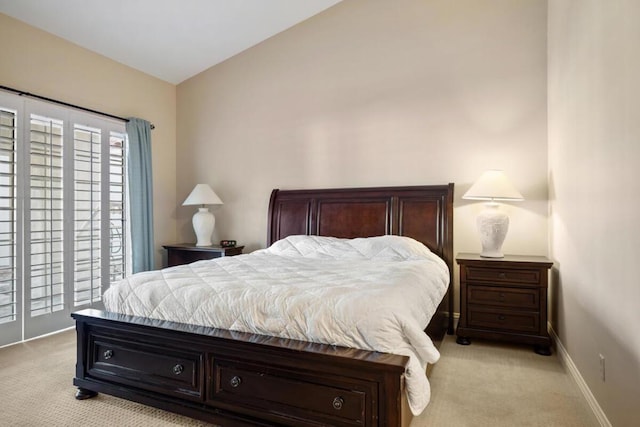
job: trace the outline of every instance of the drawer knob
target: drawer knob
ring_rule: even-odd
[[[236,388],[240,386],[242,382],[242,381],[241,377],[237,376],[235,376],[231,378],[230,383],[231,387]]]
[[[341,397],[335,397],[332,403],[333,408],[336,410],[341,410],[344,404],[344,399]]]
[[[499,296],[500,301],[504,301],[505,299],[505,295],[504,293],[500,293]]]
[[[504,321],[505,319],[505,315],[501,314],[499,316],[498,314],[498,318],[500,321]]]
[[[104,351],[103,356],[105,360],[107,360],[113,357],[113,350],[109,350],[111,349]]]
[[[173,368],[173,373],[176,375],[180,375],[184,370],[184,366],[180,364],[176,364]]]
[[[499,273],[498,277],[501,279],[506,279],[506,273],[502,272],[500,273]]]

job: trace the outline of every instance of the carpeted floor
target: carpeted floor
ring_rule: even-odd
[[[546,357],[537,355],[528,347],[476,341],[470,346],[458,346],[453,337],[447,337],[441,349],[442,357],[431,373],[432,400],[427,410],[413,421],[412,427],[513,426],[559,426],[594,427],[598,424],[575,384],[564,370],[556,356]],[[0,425],[34,427],[42,426],[149,427],[180,426],[209,426],[205,423],[101,394],[95,398],[83,401],[75,401],[72,382],[75,366],[75,331],[68,331],[56,335],[22,344],[0,349]]]
[[[506,427],[543,426],[582,427],[599,426],[598,422],[576,384],[561,364],[555,353],[548,357],[541,356],[533,352],[532,347],[476,340],[469,346],[456,345],[454,336],[447,336],[441,349],[441,358],[431,372],[432,399],[426,410],[412,422],[412,427],[454,427],[502,426]]]

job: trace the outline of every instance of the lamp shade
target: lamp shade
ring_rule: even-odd
[[[502,170],[488,170],[482,174],[479,178],[462,197],[464,199],[479,200],[502,201],[521,201],[525,199],[522,196],[509,180]]]
[[[220,205],[224,204],[208,184],[197,184],[189,195],[185,200],[182,205],[184,206],[191,205]]]

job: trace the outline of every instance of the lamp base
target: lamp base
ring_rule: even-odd
[[[480,257],[485,258],[493,258],[495,259],[504,258],[504,254],[501,252],[486,252],[483,250],[484,251],[480,253]]]
[[[192,222],[197,239],[196,246],[211,246],[212,244],[211,238],[215,225],[215,216],[209,211],[207,207],[202,207],[193,215]]]
[[[477,216],[477,225],[480,237],[482,248],[481,257],[490,258],[503,258],[504,256],[501,249],[507,233],[509,225],[509,219],[507,215],[498,209],[498,204],[493,202],[486,204],[486,208]]]

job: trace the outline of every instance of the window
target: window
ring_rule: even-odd
[[[40,102],[0,93],[0,345],[37,336],[73,325],[69,314],[77,309],[89,307],[101,308],[101,295],[111,283],[124,277],[130,264],[127,251],[126,138],[124,123]]]
[[[32,115],[30,119],[30,133],[28,173],[28,187],[26,202],[29,221],[26,228],[30,231],[25,240],[29,243],[30,260],[28,260],[30,283],[30,315],[36,316],[62,310],[64,306],[64,270],[63,223],[64,219],[63,196],[63,121]]]
[[[103,140],[101,130],[75,124],[74,135],[74,210],[75,214],[74,247],[75,262],[74,267],[75,279],[74,306],[100,301],[102,293],[103,240],[108,241],[108,278],[110,283],[123,278],[126,272],[125,221],[125,143],[126,139],[124,133],[111,132],[108,136],[108,158],[103,159],[102,154]],[[103,207],[102,166],[108,167],[108,188],[104,195],[108,203],[108,210]],[[109,236],[103,236],[103,217],[108,217],[107,231]]]
[[[109,171],[110,175],[109,186],[109,213],[110,217],[109,226],[109,254],[110,262],[109,281],[112,283],[122,279],[131,272],[131,263],[128,258],[127,247],[126,219],[127,215],[127,208],[125,194],[126,190],[125,145],[127,136],[123,133],[112,133],[110,136],[109,153],[110,157],[109,164]]]
[[[5,108],[0,108],[0,325],[11,322],[15,322],[17,318],[16,271],[16,219],[15,210],[16,202],[15,197],[16,175],[15,165],[16,149],[16,112]]]

